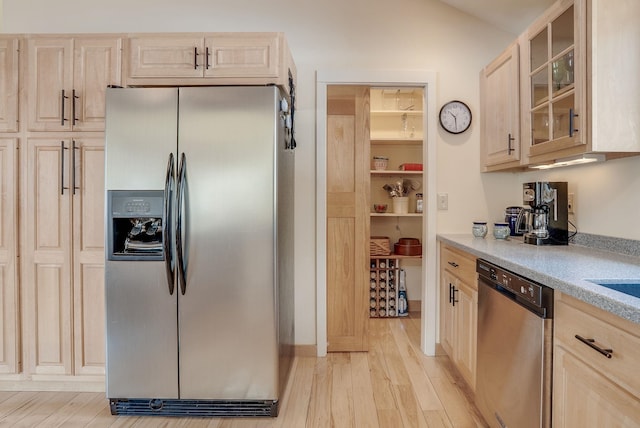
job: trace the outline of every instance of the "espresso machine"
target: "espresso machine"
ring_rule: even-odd
[[[524,208],[520,211],[517,223],[517,232],[522,233],[524,242],[535,245],[568,245],[568,189],[567,182],[532,182],[523,184],[523,200]]]

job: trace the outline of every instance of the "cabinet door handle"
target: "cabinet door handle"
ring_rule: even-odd
[[[198,53],[197,47],[194,47],[194,69],[197,69],[198,67],[198,60],[197,58],[199,54]]]
[[[446,262],[453,267],[456,268],[459,266],[457,263],[450,261]]]
[[[569,137],[573,137],[574,133],[578,132],[578,129],[575,129],[575,117],[579,117],[580,116],[576,113],[575,113],[574,109],[569,109]]]
[[[67,119],[63,116],[65,116],[65,100],[69,97],[65,95],[65,91],[63,88],[61,91],[61,126],[64,126],[65,123],[64,123]]]
[[[205,68],[208,70],[210,67],[210,63],[209,59],[211,54],[209,48],[210,47],[206,47],[205,52]]]
[[[65,169],[65,165],[64,158],[65,158],[64,153],[65,150],[69,150],[64,146],[64,141],[61,141],[60,159],[61,167],[61,181],[60,183],[61,195],[64,195],[64,190],[69,189],[69,188],[64,186]]]
[[[613,349],[608,349],[602,348],[599,346],[595,344],[595,339],[587,338],[585,338],[579,335],[575,335],[576,340],[577,339],[598,352],[607,358],[612,358]]]
[[[76,186],[76,151],[80,149],[79,148],[76,144],[75,140],[72,140],[72,163],[71,161],[72,167],[71,165],[72,171],[72,191],[74,196],[76,194],[76,190],[78,190],[81,188],[78,186]]]
[[[453,297],[453,286],[450,282],[449,284],[449,303],[452,303]]]
[[[452,303],[452,307],[453,305],[455,308],[455,304],[459,301],[456,298],[456,294],[459,290],[454,287],[453,286]]]
[[[512,152],[516,150],[513,148],[512,147],[512,143],[515,139],[510,132],[508,135],[508,155],[511,155]]]
[[[75,126],[78,120],[76,117],[76,100],[80,98],[76,95],[76,91],[74,88],[72,91],[72,126]]]

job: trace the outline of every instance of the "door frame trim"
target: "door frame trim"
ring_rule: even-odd
[[[423,353],[430,356],[435,355],[436,342],[437,338],[438,296],[436,260],[437,256],[436,235],[436,133],[437,127],[436,116],[436,73],[428,70],[324,70],[316,72],[316,334],[317,356],[322,357],[327,355],[326,246],[326,165],[327,86],[332,85],[408,86],[421,87],[424,91],[423,129],[425,129],[423,147],[423,157],[426,167],[423,177],[426,182],[424,197],[426,208],[423,217],[423,245],[427,253],[423,260],[422,297],[420,347]]]

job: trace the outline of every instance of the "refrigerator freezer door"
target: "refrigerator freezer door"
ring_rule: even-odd
[[[178,372],[177,293],[170,294],[166,271],[165,261],[119,261],[107,260],[105,269],[107,354],[106,365],[106,389],[108,398],[179,398]],[[171,153],[175,153],[177,145],[177,108],[178,90],[174,88],[133,88],[121,89],[109,88],[107,92],[106,149],[106,190],[154,190],[163,192],[166,180],[167,162]]]
[[[185,154],[186,169],[183,208],[183,236],[186,285],[184,294],[179,294],[180,363],[180,390],[182,399],[278,399],[278,353],[275,275],[275,184],[276,144],[280,120],[277,106],[279,91],[274,87],[202,87],[196,88],[180,88],[179,156]]]
[[[176,88],[108,88],[106,96],[106,190],[164,190],[167,161],[170,153],[175,152],[177,145],[177,119],[178,109]]]

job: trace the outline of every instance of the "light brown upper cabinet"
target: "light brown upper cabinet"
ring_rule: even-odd
[[[0,36],[0,132],[18,132],[18,94],[19,89],[18,85],[19,79],[19,51],[20,41],[18,38],[9,36]]]
[[[640,80],[637,75],[640,64],[640,28],[629,16],[640,16],[640,3],[621,0],[558,0],[518,38],[520,58],[519,87],[520,135],[512,135],[513,145],[506,144],[510,136],[502,136],[516,109],[510,106],[517,94],[513,81],[514,45],[509,48],[481,72],[481,101],[483,108],[481,147],[483,171],[494,171],[529,167],[588,154],[599,154],[606,159],[640,154]],[[508,152],[515,157],[509,160]]]
[[[528,66],[526,70],[527,81],[529,85],[526,97],[531,133],[528,139],[530,157],[535,157],[545,153],[584,146],[587,142],[586,135],[586,73],[585,48],[586,40],[584,4],[579,1],[574,5],[569,2],[557,3],[549,9],[543,18],[529,28],[527,38]]]
[[[483,69],[480,74],[480,85],[482,109],[481,128],[481,165],[485,171],[520,166],[520,132],[519,45],[516,40],[498,57]]]
[[[105,118],[105,94],[107,85],[121,85],[121,38],[114,36],[85,36],[79,37],[35,36],[27,40],[27,59],[28,127],[29,131],[103,131]]]
[[[289,70],[295,75],[295,71],[283,33],[192,33],[170,34],[134,34],[128,38],[128,76],[132,83],[146,82],[150,84],[171,83],[178,79],[195,79],[193,84],[238,84],[245,81],[249,84],[286,84]]]
[[[327,240],[326,260],[327,266],[327,339],[329,352],[367,351],[368,346],[368,327],[369,246],[369,165],[369,98],[369,88],[364,86],[345,86],[335,85],[327,87],[327,211],[326,218]]]
[[[638,154],[640,150],[640,80],[637,73],[640,68],[640,29],[630,16],[640,16],[640,3],[620,0],[559,0],[528,29],[526,42],[522,47],[527,66],[521,76],[526,80],[528,90],[523,94],[524,120],[528,124],[523,128],[530,165],[587,153],[601,153],[611,157]]]

